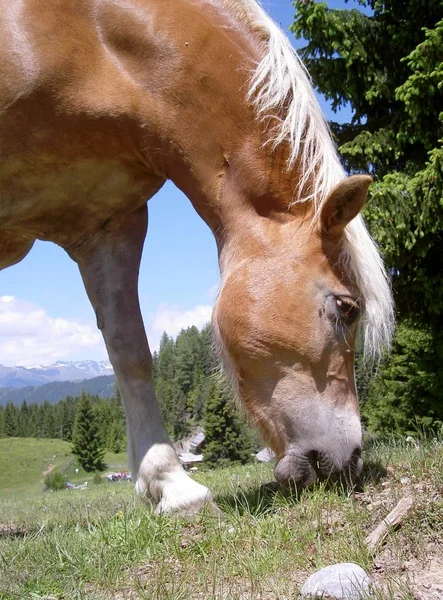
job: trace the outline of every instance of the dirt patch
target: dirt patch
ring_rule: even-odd
[[[52,473],[53,469],[54,471],[55,465],[53,464],[49,464],[46,469],[45,469],[42,474],[44,478],[45,477]]]
[[[207,600],[210,594],[219,600],[279,600],[283,598],[298,598],[298,590],[307,577],[305,572],[296,570],[286,583],[286,591],[282,596],[280,579],[278,575],[255,579],[236,576],[227,576],[221,573],[206,581],[201,581],[196,585],[195,573],[188,569],[176,558],[171,557],[161,563],[148,561],[131,570],[131,578],[128,585],[110,591],[100,590],[94,586],[89,586],[88,591],[98,600],[140,600],[144,598],[185,597],[189,600]]]
[[[430,544],[423,551],[427,558],[421,559],[413,559],[405,561],[395,554],[388,548],[383,551],[374,563],[371,578],[376,588],[382,591],[388,595],[395,588],[394,598],[403,599],[406,593],[418,600],[443,600],[443,556],[438,547]]]
[[[406,568],[412,581],[411,586],[417,600],[441,600],[443,597],[443,557],[441,553],[435,555],[436,549],[432,547],[429,551],[428,559],[425,564],[417,560],[407,561]]]
[[[28,532],[27,528],[22,526],[17,525],[12,523],[0,523],[0,537],[18,537],[25,536]]]

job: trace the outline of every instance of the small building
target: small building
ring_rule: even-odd
[[[204,429],[202,429],[196,433],[191,440],[190,445],[190,451],[195,452],[199,450],[199,449],[202,445],[205,439]]]
[[[255,454],[255,458],[260,462],[265,463],[270,462],[276,458],[276,454],[275,453],[271,448],[267,447],[266,447],[261,450]]]
[[[190,436],[180,439],[173,443],[174,449],[178,455],[185,452],[198,452],[201,447],[203,443],[205,438],[204,431],[200,426],[192,432]]]
[[[182,453],[178,455],[179,459],[183,465],[185,469],[188,469],[203,461],[203,456],[201,453],[200,455],[194,454],[190,452],[182,452]]]

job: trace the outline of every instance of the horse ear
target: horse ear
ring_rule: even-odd
[[[358,215],[366,201],[369,186],[372,181],[371,177],[367,175],[353,175],[343,180],[334,188],[323,202],[320,208],[320,225],[323,232],[330,236],[336,236],[342,233],[346,225],[354,218]]]

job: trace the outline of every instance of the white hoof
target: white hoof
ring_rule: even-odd
[[[182,487],[181,489],[170,487],[165,490],[155,510],[156,514],[172,513],[181,516],[190,516],[199,514],[207,509],[211,509],[215,506],[212,495],[209,489],[202,485],[192,481],[193,485],[191,489],[188,485],[186,490]]]
[[[160,514],[166,513],[175,514],[182,516],[187,516],[199,514],[207,510],[220,516],[221,512],[215,505],[211,491],[203,485],[198,483],[192,479],[184,472],[177,471],[170,473],[163,473],[155,480],[147,484],[144,480],[139,478],[136,483],[136,490],[139,495],[143,497],[150,496],[157,502],[155,513]]]

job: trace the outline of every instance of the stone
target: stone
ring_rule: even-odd
[[[370,586],[371,582],[369,577],[361,567],[353,563],[340,563],[323,568],[310,576],[301,588],[301,594],[303,598],[316,598],[340,600],[368,600],[370,596]]]

